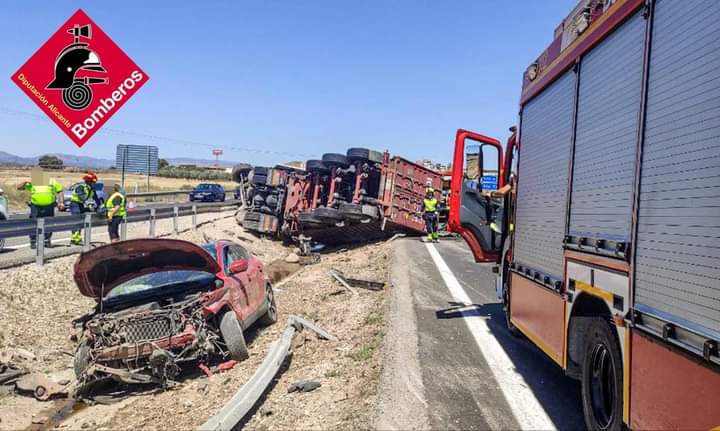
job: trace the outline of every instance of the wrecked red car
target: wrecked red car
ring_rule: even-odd
[[[243,332],[256,322],[267,326],[277,321],[277,309],[271,285],[264,273],[262,263],[241,246],[229,241],[219,241],[201,245],[174,239],[137,239],[106,245],[81,254],[74,267],[75,282],[82,294],[97,299],[95,311],[75,320],[79,343],[75,354],[74,369],[79,381],[88,383],[100,379],[110,378],[128,383],[156,383],[165,385],[180,373],[180,364],[190,361],[206,362],[213,357],[242,360],[249,356]]]

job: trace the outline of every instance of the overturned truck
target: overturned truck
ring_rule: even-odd
[[[427,187],[432,187],[439,199],[442,180],[441,174],[400,157],[363,148],[350,148],[345,154],[335,153],[324,154],[320,160],[307,160],[303,169],[281,165],[271,168],[255,167],[249,178],[250,186],[245,197],[247,201],[242,223],[245,228],[256,233],[284,238],[303,238],[328,245],[359,242],[383,238],[397,233],[420,234],[424,229],[424,223],[419,211]]]

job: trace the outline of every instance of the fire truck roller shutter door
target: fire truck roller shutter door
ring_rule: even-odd
[[[720,59],[720,11],[715,0],[672,1],[660,0],[655,6],[648,88],[647,113],[641,177],[635,269],[635,300],[637,308],[646,307],[691,322],[720,337],[720,250],[717,239],[720,235],[720,85],[718,66]]]
[[[638,12],[581,60],[579,91],[571,202],[569,235],[576,237],[628,242],[630,235],[633,184],[635,179],[635,163],[639,113],[641,101],[645,23],[642,12]]]
[[[525,105],[522,113],[521,140],[522,150],[519,157],[518,193],[516,214],[515,261],[524,267],[540,272],[557,280],[561,280],[563,275],[563,241],[565,228],[568,181],[576,75],[573,70],[569,70],[534,99]]]

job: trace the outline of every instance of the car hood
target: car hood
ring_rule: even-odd
[[[106,295],[114,288],[127,281],[140,276],[152,273],[181,270],[202,271],[214,274],[220,272],[221,268],[215,259],[198,245],[186,241],[170,239],[135,239],[102,246],[80,255],[74,266],[74,279],[81,293],[85,296],[99,298]]]

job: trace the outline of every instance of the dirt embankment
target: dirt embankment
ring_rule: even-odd
[[[82,409],[60,424],[61,429],[95,428],[104,429],[194,429],[222,407],[259,366],[273,342],[283,332],[289,314],[297,314],[315,322],[339,338],[336,342],[322,341],[306,331],[296,338],[292,357],[261,404],[244,425],[248,429],[306,429],[369,428],[372,409],[375,403],[382,340],[384,292],[360,291],[358,296],[354,296],[334,281],[326,272],[332,266],[350,277],[386,282],[389,244],[376,244],[324,255],[320,263],[305,267],[277,286],[279,322],[268,328],[253,328],[247,333],[251,358],[229,371],[207,378],[198,373],[172,390],[134,396],[110,406],[98,405]],[[31,265],[0,272],[4,287],[0,289],[0,306],[6,312],[0,313],[0,352],[18,348],[29,350],[37,359],[22,362],[30,370],[71,374],[73,344],[68,339],[70,320],[92,309],[93,301],[81,296],[72,282],[72,266],[75,256],[56,260],[43,267]],[[256,238],[242,232],[231,217],[206,225],[197,232],[182,234],[180,238],[197,242],[224,238],[239,241],[266,262],[282,258],[290,251],[276,242]],[[0,394],[0,429],[25,428],[50,405],[24,397]],[[286,393],[289,384],[306,379],[318,380],[323,386],[310,393]]]

